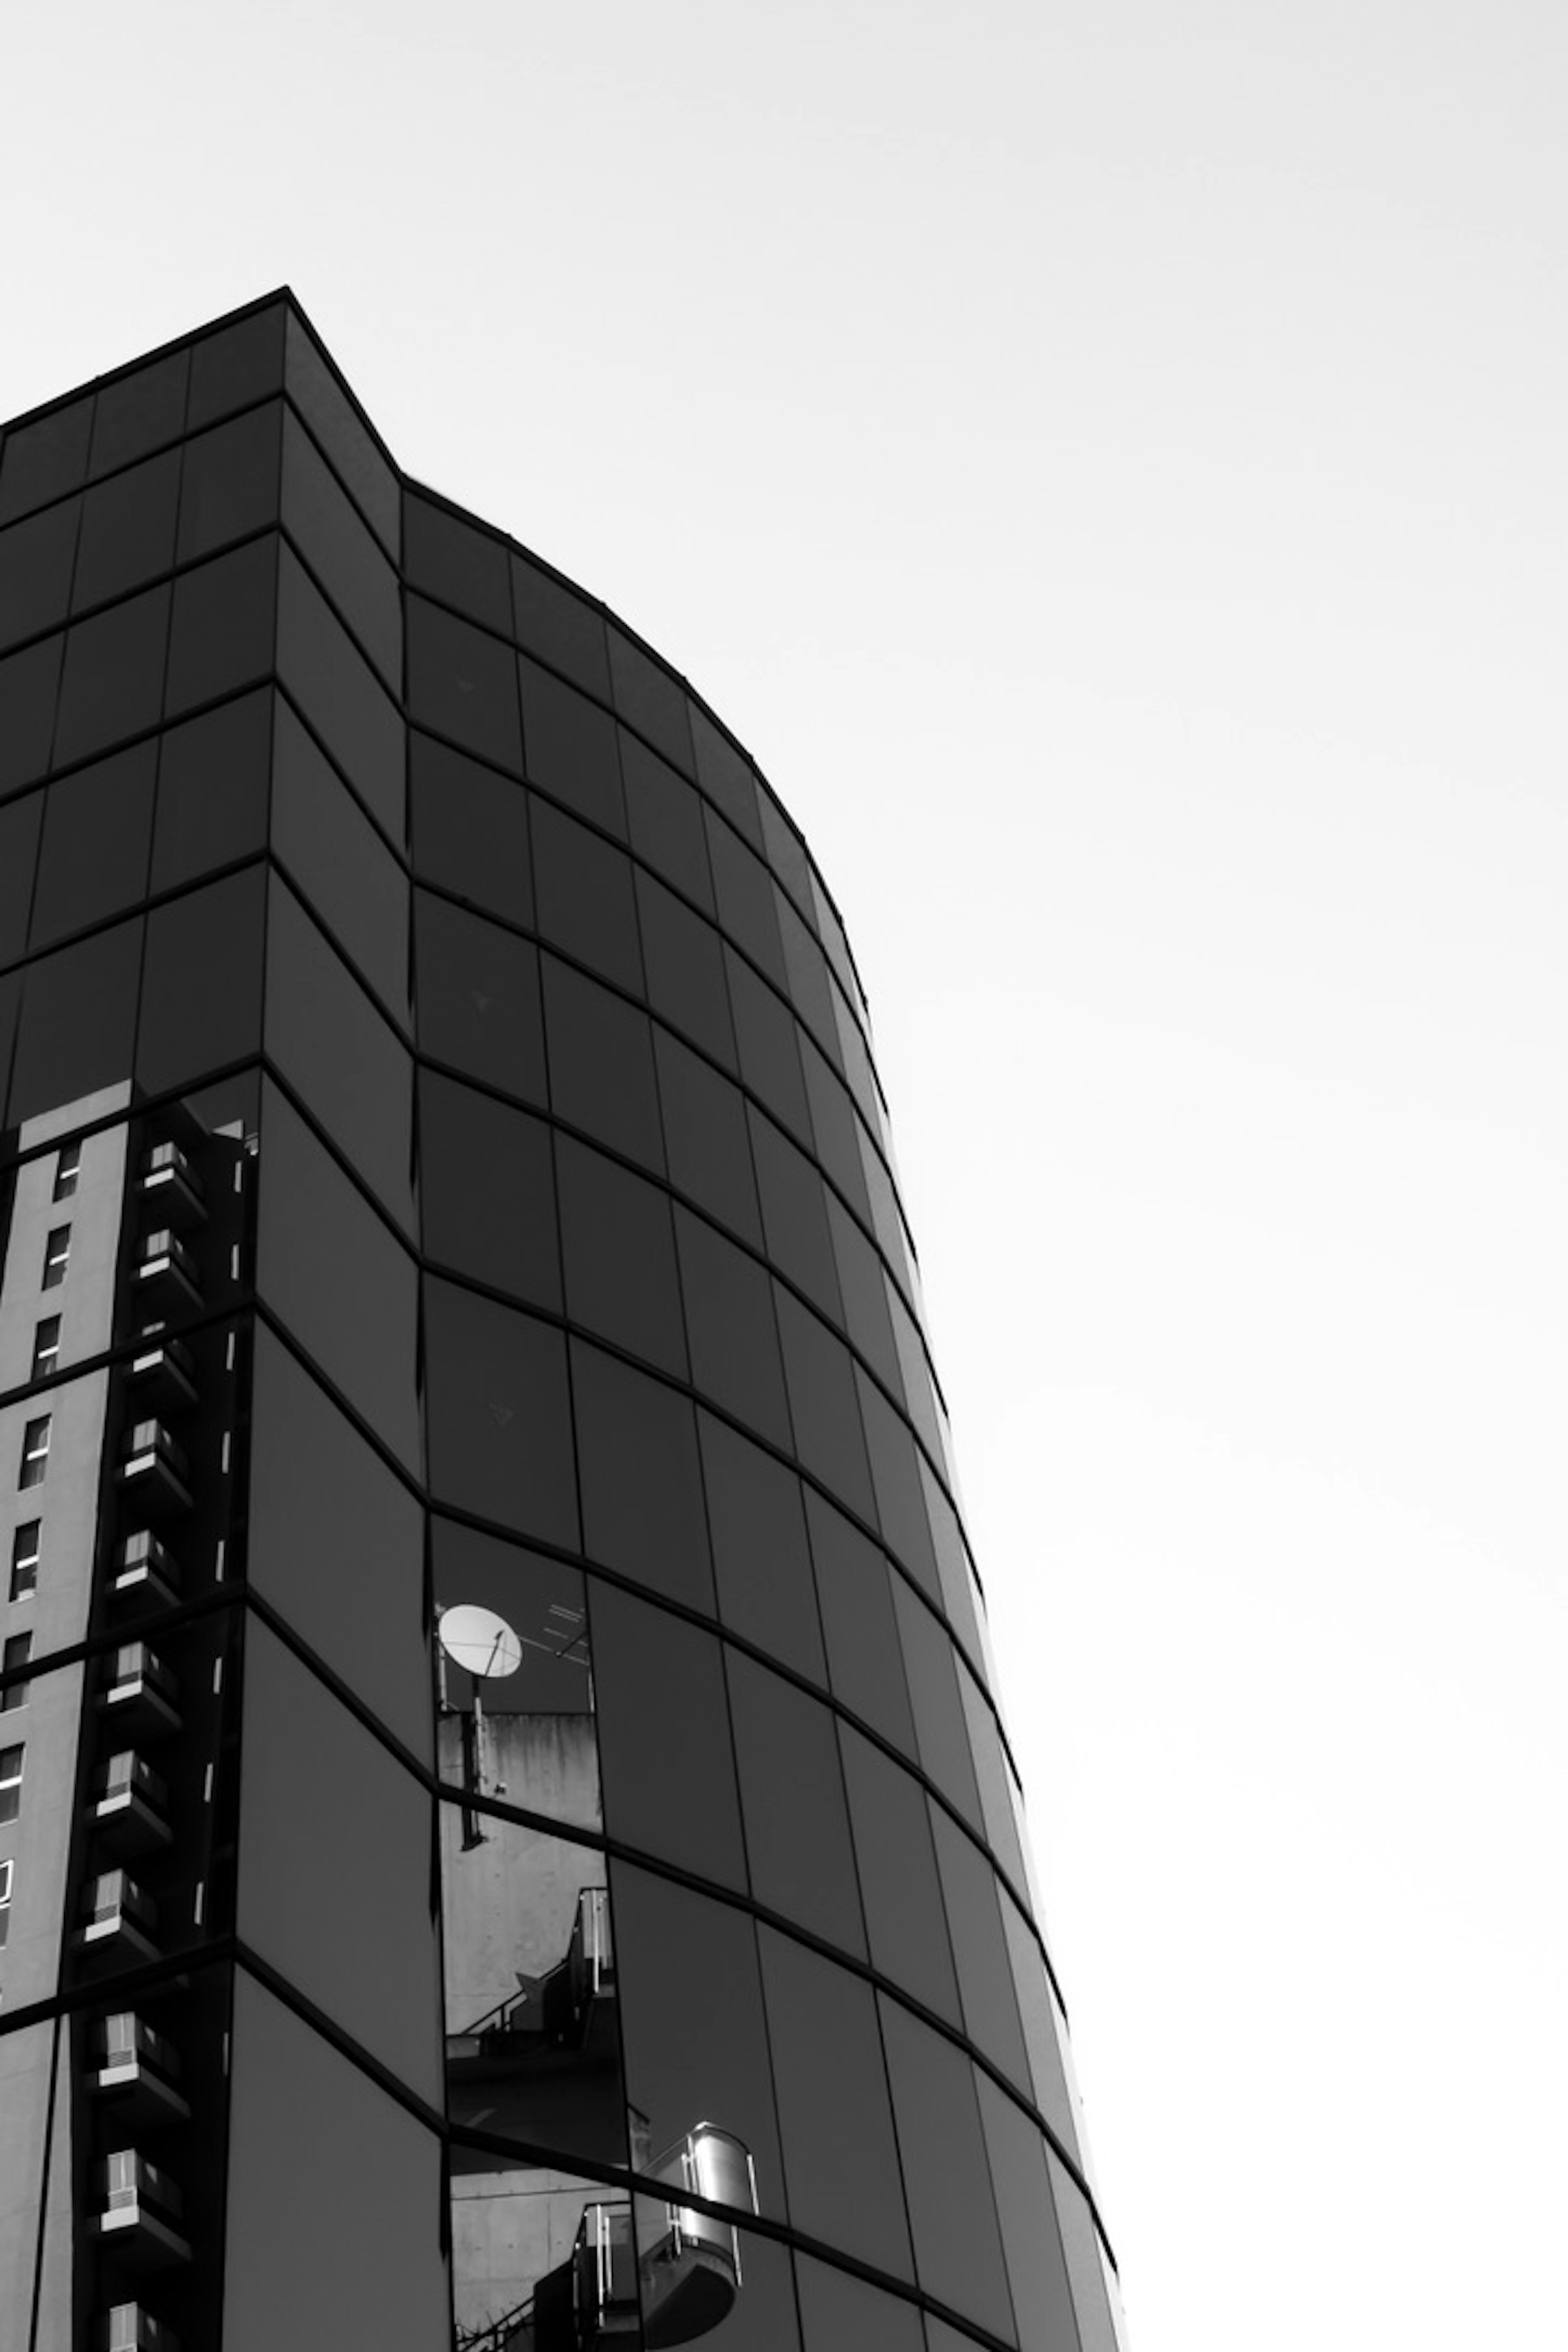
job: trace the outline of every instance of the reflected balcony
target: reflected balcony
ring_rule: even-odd
[[[734,2225],[680,2203],[663,2204],[641,2195],[636,2200],[636,2231],[647,2342],[649,2350],[687,2343],[718,2326],[730,2314],[743,2286],[739,2236]],[[649,2168],[653,2178],[678,2189],[752,2214],[757,2210],[754,2172],[749,2148],[733,2135],[704,2122],[666,2151]]]
[[[115,1651],[107,1685],[99,1696],[98,1706],[117,1734],[122,1734],[142,1746],[179,1730],[182,1722],[174,1704],[176,1691],[175,1679],[147,1643],[136,1641]]]
[[[98,2030],[98,2062],[91,2086],[118,2124],[140,2132],[168,2123],[188,2121],[191,2110],[177,2087],[181,2063],[171,2044],[134,2012],[120,2011],[104,2018]]]
[[[205,1213],[204,1188],[184,1152],[171,1140],[153,1145],[143,1159],[139,1186],[140,1196],[156,1213],[162,1225],[176,1232],[187,1232],[203,1222]]]
[[[172,1843],[172,1832],[167,1815],[167,1790],[164,1782],[134,1750],[122,1750],[113,1755],[99,1771],[89,1819],[104,1847],[118,1858],[131,1858],[153,1852]]]
[[[195,1364],[190,1350],[181,1340],[165,1337],[161,1327],[151,1327],[142,1333],[129,1368],[129,1379],[138,1412],[162,1415],[186,1410],[197,1401]]]
[[[122,1968],[158,1958],[158,1916],[155,1904],[124,1869],[116,1869],[98,1875],[88,1885],[88,1922],[75,1938],[79,1954],[89,1964]]]
[[[101,2245],[113,2251],[117,2258],[137,2268],[159,2268],[191,2261],[191,2247],[180,2230],[184,2200],[170,2177],[134,2148],[121,2148],[107,2156],[101,2176],[106,2203],[94,2222],[94,2232]]]
[[[132,1614],[137,1606],[144,1608],[173,1606],[179,1600],[182,1579],[179,1564],[156,1535],[145,1528],[129,1534],[120,1547],[109,1585],[109,1598]]]
[[[164,1226],[143,1236],[134,1274],[139,1305],[165,1318],[170,1312],[189,1311],[201,1307],[203,1288],[195,1261],[183,1241],[171,1227]]]
[[[190,1465],[184,1452],[160,1420],[151,1419],[134,1423],[124,1442],[125,1458],[120,1471],[121,1488],[151,1516],[164,1516],[191,1508]]]
[[[179,2338],[140,2303],[121,2303],[111,2307],[106,2315],[97,2338],[100,2352],[180,2352]]]

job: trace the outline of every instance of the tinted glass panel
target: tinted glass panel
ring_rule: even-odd
[[[515,658],[510,646],[470,624],[415,596],[407,604],[408,700],[411,718],[468,748],[515,771],[521,763]]]
[[[279,452],[283,409],[275,402],[195,438],[186,444],[180,509],[178,552],[182,562],[207,553],[277,521],[279,505]]]
[[[512,623],[508,551],[504,544],[422,497],[405,494],[403,567],[411,583],[495,630],[510,634]]]
[[[808,1489],[805,1497],[832,1687],[836,1696],[907,1753],[915,1754],[914,1733],[886,1560],[879,1549],[821,1497]]]
[[[273,845],[320,919],[395,1017],[406,1022],[408,1013],[409,890],[403,870],[287,703],[279,701],[272,825]]]
[[[183,348],[98,389],[91,445],[91,472],[99,475],[176,438],[183,430],[191,354]]]
[[[983,1818],[958,1690],[952,1648],[942,1626],[897,1575],[892,1581],[902,1652],[924,1769],[977,1831],[983,1830]]]
[[[858,1367],[856,1377],[870,1461],[879,1524],[892,1551],[934,1601],[942,1598],[914,1441],[907,1424]]]
[[[543,801],[537,801],[531,813],[538,926],[542,936],[635,994],[642,995],[643,981],[630,861],[626,856]]]
[[[262,978],[263,872],[258,866],[153,910],[147,919],[147,947],[136,1064],[137,1079],[150,1092],[185,1084],[225,1064],[255,1055],[259,1045]]]
[[[400,543],[401,496],[395,472],[335,373],[296,313],[288,316],[286,373],[288,390],[341,478],[390,554],[396,558]]]
[[[761,1903],[843,1948],[864,1958],[866,1948],[833,1717],[825,1706],[737,1651],[726,1656],[752,1895]]]
[[[0,455],[0,520],[20,514],[78,486],[85,476],[93,408],[92,395],[89,394],[31,422],[7,431]]]
[[[809,1149],[812,1139],[794,1018],[787,1006],[750,967],[727,948],[725,957],[742,1076],[772,1112]]]
[[[760,851],[764,847],[757,803],[757,789],[753,774],[742,754],[704,712],[693,706],[690,710],[690,725],[697,762],[697,774],[703,790],[744,836]]]
[[[1047,2167],[1083,2352],[1118,2352],[1116,2332],[1110,2315],[1098,2237],[1089,2206],[1055,2156],[1047,2156]]]
[[[1051,1993],[1041,1949],[1016,1906],[1004,1895],[1000,1904],[1029,2061],[1036,2104],[1075,2160],[1081,2161],[1076,2117],[1065,2074],[1060,2043],[1066,2033]]]
[[[879,1998],[920,2283],[932,2296],[980,2322],[1008,2341],[1017,2342],[974,2087],[974,2068],[961,2051],[883,1995]]]
[[[780,988],[787,988],[788,978],[774,907],[774,888],[769,870],[738,837],[730,826],[710,811],[706,819],[721,927]]]
[[[153,892],[171,887],[263,845],[266,835],[273,695],[267,688],[225,705],[162,736],[151,878]]]
[[[426,1249],[431,1255],[482,1282],[555,1310],[561,1306],[561,1276],[550,1132],[542,1122],[426,1070],[419,1082],[421,1192]]]
[[[681,1207],[675,1213],[694,1384],[785,1449],[791,1445],[791,1433],[769,1276],[763,1267],[709,1225]]]
[[[853,1345],[867,1359],[896,1402],[903,1402],[902,1377],[889,1313],[887,1282],[875,1247],[837,1199],[828,1196],[826,1202],[847,1332]]]
[[[169,626],[170,590],[164,585],[131,599],[73,626],[68,634],[54,753],[57,765],[77,759],[154,724],[160,715],[164,653]]]
[[[738,1088],[661,1028],[655,1027],[654,1041],[671,1182],[744,1238],[759,1247],[763,1241],[744,1100]]]
[[[63,635],[56,635],[0,661],[0,792],[12,790],[41,774],[47,763],[64,643]]]
[[[315,586],[286,547],[279,564],[278,614],[278,668],[303,713],[372,813],[398,844],[405,838],[404,728],[397,710]]]
[[[32,964],[27,971],[13,1072],[9,1115],[14,1123],[125,1078],[130,1074],[141,965],[142,925],[140,919],[96,935]]]
[[[604,616],[574,591],[518,553],[511,560],[514,624],[520,645],[541,656],[574,681],[606,699],[610,690]]]
[[[823,1181],[817,1171],[772,1121],[751,1108],[749,1117],[768,1255],[777,1266],[836,1321],[843,1319]]]
[[[985,1858],[945,1811],[932,1806],[931,1826],[959,1979],[965,2027],[972,2041],[1027,2095],[1030,2077],[1013,1986],[1011,1965],[1001,1920],[996,1881]]]
[[[764,1926],[759,1938],[792,2222],[799,2228],[896,2275],[910,2276],[910,2256],[874,1996],[866,1982]]]
[[[402,628],[397,577],[316,446],[290,412],[286,412],[283,453],[283,515],[288,526],[323,586],[394,691],[401,689]]]
[[[416,732],[411,738],[411,813],[414,858],[416,874],[474,903],[524,925],[533,921],[528,795],[514,782]]]
[[[711,1614],[713,1597],[693,1407],[685,1396],[582,1342],[573,1341],[573,1377],[583,1484],[585,1549],[595,1559]]]
[[[687,1358],[669,1203],[666,1192],[566,1136],[556,1139],[567,1312],[573,1320],[684,1378]]]
[[[873,1503],[850,1360],[845,1348],[811,1312],[776,1284],[775,1297],[796,1445],[801,1462],[866,1519],[873,1516]]]
[[[120,595],[168,571],[174,559],[175,518],[180,476],[179,452],[170,449],[101,483],[89,492],[84,501],[72,595],[73,609],[79,610]]]
[[[424,1052],[524,1099],[542,1102],[545,1090],[538,950],[531,944],[425,893],[416,893],[416,987],[419,1041]]]
[[[606,1828],[611,1835],[705,1876],[743,1890],[747,1875],[721,1649],[717,1638],[606,1583],[595,1581],[589,1601],[599,1720]]]
[[[630,841],[635,851],[711,915],[715,903],[703,823],[703,804],[689,781],[649,750],[640,738],[622,729],[619,739]]]
[[[881,1751],[847,1725],[840,1725],[841,1748],[871,1959],[880,1971],[956,2026],[963,2021],[923,1789]]]
[[[43,794],[36,793],[0,807],[0,965],[20,957],[26,950],[38,845],[45,805]]]
[[[48,788],[31,933],[34,950],[138,901],[146,895],[156,744],[150,741],[53,782]]]
[[[637,874],[637,891],[649,1003],[657,1013],[731,1070],[738,1066],[721,940],[712,928],[647,874]]]
[[[826,1674],[799,1479],[788,1467],[710,1415],[699,1412],[700,1435],[721,1616],[725,1623],[784,1662],[819,1681]]]
[[[0,532],[0,645],[7,645],[65,620],[81,501],[72,499]]]
[[[434,1589],[438,1627],[447,1610],[489,1611],[514,1637],[497,1648],[486,1626],[477,1645],[471,1621],[458,1618],[437,1643],[438,1748],[441,1778],[479,1794],[585,1829],[603,1828],[585,1582],[580,1570],[438,1517],[431,1522]]]
[[[523,656],[520,659],[526,764],[530,779],[608,831],[625,838],[626,828],[615,724],[609,714]]]
[[[277,542],[270,535],[180,576],[174,583],[166,705],[172,714],[222,696],[267,674],[272,668],[276,614]]]
[[[662,1171],[664,1161],[649,1021],[645,1013],[548,955],[542,959],[544,1000],[550,1058],[552,1106],[558,1116],[634,1159]]]
[[[1057,2346],[1075,2346],[1073,2306],[1062,2248],[1055,2222],[1044,2146],[1038,2129],[994,2082],[976,2071],[975,2079],[1020,2342],[1026,2352],[1053,2352]]]
[[[919,2309],[853,2275],[804,2255],[796,2256],[795,2268],[800,2314],[806,2352],[842,2352],[851,2345],[859,2352],[927,2352]]]
[[[432,1489],[462,1507],[569,1548],[579,1541],[564,1342],[561,1333],[533,1318],[438,1280],[426,1285],[428,1435]]]
[[[282,370],[284,310],[279,304],[233,323],[198,343],[193,351],[187,425],[190,430],[280,386]]]
[[[690,772],[693,760],[684,688],[658,663],[612,625],[608,632],[610,666],[616,709],[668,758]]]
[[[847,1089],[808,1036],[799,1040],[817,1158],[853,1209],[868,1224],[871,1217],[856,1114]]]

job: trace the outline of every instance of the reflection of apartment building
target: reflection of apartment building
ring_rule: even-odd
[[[289,297],[280,294],[9,426],[0,438],[0,2352],[596,2352],[704,2341],[720,2352],[1114,2352],[1115,2282],[1088,2176],[1060,2000],[1031,1896],[1018,1810],[854,965],[821,877],[765,783],[703,704],[611,614],[507,539],[401,477]]]

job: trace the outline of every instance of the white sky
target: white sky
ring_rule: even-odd
[[[501,0],[85,5],[5,12],[3,415],[289,279],[405,466],[539,548],[682,665],[758,757],[812,841],[847,913],[868,985],[1041,1862],[1136,2352],[1362,2352],[1564,2343],[1563,1427],[1568,1393],[1563,740],[1566,14],[1526,0],[1097,0],[1095,6]]]

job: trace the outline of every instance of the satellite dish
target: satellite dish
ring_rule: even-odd
[[[502,1678],[516,1672],[521,1661],[521,1645],[518,1636],[497,1612],[477,1604],[462,1604],[444,1610],[438,1621],[437,1634],[442,1648],[459,1668],[479,1678]]]

